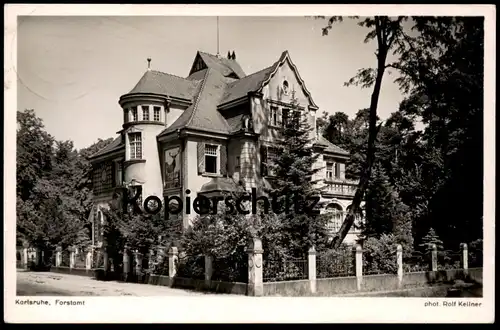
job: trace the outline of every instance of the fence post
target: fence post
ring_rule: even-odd
[[[357,244],[356,247],[355,258],[356,274],[357,286],[357,290],[360,291],[362,287],[363,277],[363,255],[362,257],[363,252],[362,248],[360,244]]]
[[[469,275],[468,274],[468,247],[466,243],[462,243],[462,266],[464,273],[465,276]]]
[[[317,290],[317,286],[316,275],[317,275],[316,270],[316,251],[314,247],[315,246],[311,246],[308,252],[308,278],[310,282],[310,285],[311,293],[315,294]]]
[[[130,273],[130,263],[129,248],[127,245],[124,247],[123,254],[123,275],[124,281],[127,281],[129,273]]]
[[[91,270],[92,268],[92,247],[88,247],[86,250],[86,260],[85,258],[86,264],[86,268],[87,270]]]
[[[210,288],[212,275],[213,275],[213,257],[209,255],[205,255],[205,286],[208,288]]]
[[[250,239],[248,250],[248,274],[247,295],[252,296],[263,296],[263,262],[262,257],[263,251],[262,244],[261,240],[257,238]]]
[[[24,269],[28,269],[28,263],[29,265],[28,258],[28,252],[29,244],[26,242],[24,242],[23,245],[23,265]]]
[[[177,270],[178,254],[178,248],[174,246],[173,246],[169,249],[168,253],[169,265],[169,275],[171,282],[172,285],[173,283],[173,279],[176,275]]]
[[[436,244],[432,244],[431,261],[431,271],[435,272],[436,270],[437,272],[437,248]]]
[[[76,256],[75,249],[74,247],[70,247],[69,249],[70,253],[70,263],[69,265],[70,269],[75,268],[75,263],[76,259],[75,261]]]
[[[397,247],[397,267],[398,283],[398,287],[401,288],[403,284],[403,250],[402,245],[398,244]]]
[[[141,282],[142,278],[142,268],[143,254],[137,251],[134,252],[135,264],[135,270],[134,270],[138,281]]]
[[[62,248],[61,246],[57,246],[56,249],[56,258],[55,265],[56,267],[60,267],[62,263]]]

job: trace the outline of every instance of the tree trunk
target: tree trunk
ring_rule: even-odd
[[[387,51],[388,50],[379,48],[379,54],[377,74],[371,99],[369,117],[369,131],[367,156],[361,177],[353,201],[352,205],[339,231],[333,239],[331,244],[335,250],[339,248],[354,223],[355,215],[360,208],[360,205],[367,188],[370,179],[375,156],[375,145],[376,139],[380,126],[377,128],[376,123],[378,102],[381,88],[381,84],[385,68],[385,62]]]

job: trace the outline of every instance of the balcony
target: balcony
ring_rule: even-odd
[[[322,189],[322,195],[332,196],[349,197],[353,197],[356,191],[359,181],[357,180],[338,179],[334,178],[335,179],[325,180]]]

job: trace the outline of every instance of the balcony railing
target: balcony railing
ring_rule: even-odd
[[[323,186],[323,190],[322,188],[324,194],[328,194],[346,196],[354,196],[355,192],[356,192],[359,181],[357,180],[350,180],[333,179],[329,180],[325,180]]]

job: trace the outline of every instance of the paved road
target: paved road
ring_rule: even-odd
[[[74,275],[45,272],[30,272],[19,270],[17,272],[17,295],[22,296],[89,296],[188,296],[195,296],[205,294],[186,290],[169,288],[167,287],[142,284],[115,282],[104,282],[95,280],[89,277]]]

